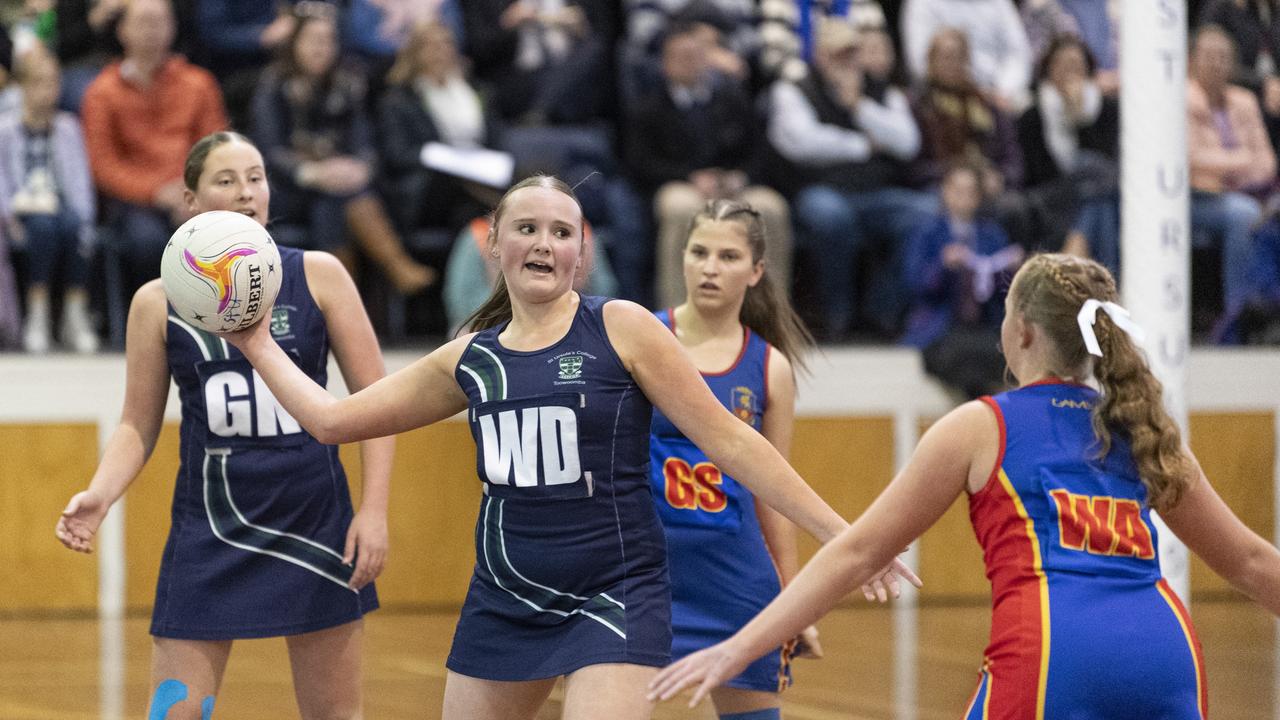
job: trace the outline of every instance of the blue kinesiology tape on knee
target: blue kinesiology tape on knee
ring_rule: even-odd
[[[201,710],[201,720],[211,720],[213,712],[215,700],[215,696],[208,696],[202,701]]]
[[[781,713],[780,708],[767,708],[747,712],[718,715],[720,720],[781,720]]]
[[[166,679],[157,686],[152,699],[148,720],[165,720],[170,709],[187,698],[188,690],[185,684],[175,679]]]

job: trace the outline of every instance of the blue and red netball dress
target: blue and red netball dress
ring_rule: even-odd
[[[1202,719],[1208,711],[1200,646],[1185,608],[1162,578],[1157,553],[1157,535],[1127,442],[1117,436],[1107,457],[1099,461],[1089,413],[1099,397],[1091,388],[1054,382],[1029,386],[985,400],[1000,420],[1002,452],[989,483],[970,498],[970,517],[983,551],[993,594],[992,632],[979,684],[966,718],[1000,720],[1137,718]]]
[[[318,443],[280,405],[244,356],[218,337],[194,327],[170,306],[166,339],[168,363],[182,402],[180,448],[181,460],[175,488],[170,531],[159,573],[151,633],[162,637],[207,640],[266,637],[304,633],[351,622],[378,606],[372,583],[357,593],[347,587],[353,569],[340,561],[353,512],[346,477],[335,446]],[[324,319],[307,286],[302,251],[281,247],[282,285],[269,323],[272,336],[314,381],[326,385],[328,342]]]
[[[582,296],[570,329],[560,341],[539,351],[521,352],[503,348],[497,337],[505,325],[478,333],[464,351],[454,375],[469,399],[468,419],[477,448],[477,470],[484,489],[475,533],[477,561],[447,664],[449,670],[481,679],[509,681],[556,677],[592,664],[617,663],[662,666],[670,657],[670,599],[664,540],[648,485],[648,434],[652,407],[621,362],[608,339],[602,317],[606,298]]]
[[[672,589],[673,656],[674,660],[729,638],[780,593],[780,580],[759,526],[754,495],[734,479],[720,471],[699,448],[658,411],[654,412],[650,443],[650,477],[658,511],[666,533]],[[771,346],[758,335],[745,328],[742,349],[734,363],[722,372],[701,374],[716,397],[739,418],[759,432],[768,401],[767,369]],[[787,653],[781,648],[755,661],[741,674],[725,684],[732,688],[778,692],[790,683]],[[674,319],[668,310],[657,315],[674,332]]]

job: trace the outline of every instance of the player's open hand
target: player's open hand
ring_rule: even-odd
[[[388,532],[385,514],[362,511],[356,513],[348,530],[344,551],[343,562],[347,564],[355,562],[355,568],[348,587],[358,590],[376,578],[383,570],[388,547]]]
[[[730,639],[689,655],[661,670],[648,685],[648,700],[653,701],[666,701],[687,687],[697,685],[688,706],[692,708],[708,696],[711,690],[743,672],[752,659],[737,649]]]
[[[73,496],[57,521],[55,531],[57,538],[68,548],[78,552],[92,553],[92,541],[109,508],[107,501],[94,491],[85,490]]]
[[[901,596],[901,581],[905,580],[918,588],[923,586],[922,580],[906,565],[896,558],[892,562],[878,573],[861,588],[865,598],[869,601],[887,602],[890,597],[895,599]]]

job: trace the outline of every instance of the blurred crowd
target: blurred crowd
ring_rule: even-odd
[[[972,395],[999,379],[965,375],[994,351],[1007,279],[1030,252],[1060,251],[1092,256],[1116,271],[1119,256],[1119,0],[308,0],[254,3],[229,0],[28,0],[0,5],[0,347],[93,352],[110,326],[104,292],[124,295],[157,274],[162,246],[187,213],[182,177],[187,148],[208,132],[230,127],[248,135],[262,149],[272,190],[270,228],[280,243],[333,252],[356,274],[372,312],[393,339],[450,333],[483,296],[493,270],[484,264],[485,218],[502,184],[465,168],[507,158],[514,178],[533,172],[555,173],[576,187],[589,222],[594,264],[586,289],[663,308],[681,301],[681,254],[689,220],[710,198],[740,198],[759,210],[770,232],[770,264],[819,338],[828,342],[901,342],[921,349],[930,370]],[[1187,105],[1193,246],[1193,329],[1199,342],[1280,344],[1280,208],[1274,147],[1280,139],[1280,0],[1190,1]],[[463,166],[425,162],[427,148],[455,152]],[[114,282],[104,284],[102,268],[112,262]]]

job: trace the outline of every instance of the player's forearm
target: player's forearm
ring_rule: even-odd
[[[875,569],[851,550],[851,539],[847,531],[835,540],[823,546],[814,557],[767,607],[731,639],[748,657],[757,658],[800,634],[804,629],[814,624],[843,598],[860,585]]]
[[[744,484],[758,497],[775,510],[823,543],[828,542],[849,525],[835,511],[828,506],[765,439],[744,424],[737,423],[740,427],[733,428],[735,437],[726,451],[711,459],[726,472]]]
[[[145,464],[154,446],[155,438],[153,433],[149,442],[144,433],[129,423],[122,423],[113,432],[109,439],[100,462],[89,484],[89,490],[103,497],[109,505],[114,503],[125,493]]]
[[[1255,534],[1253,546],[1248,550],[1239,570],[1227,578],[1233,585],[1275,615],[1280,616],[1280,550]]]
[[[390,478],[395,446],[395,437],[380,437],[361,442],[362,485],[360,511],[376,511],[385,517],[389,506]]]

